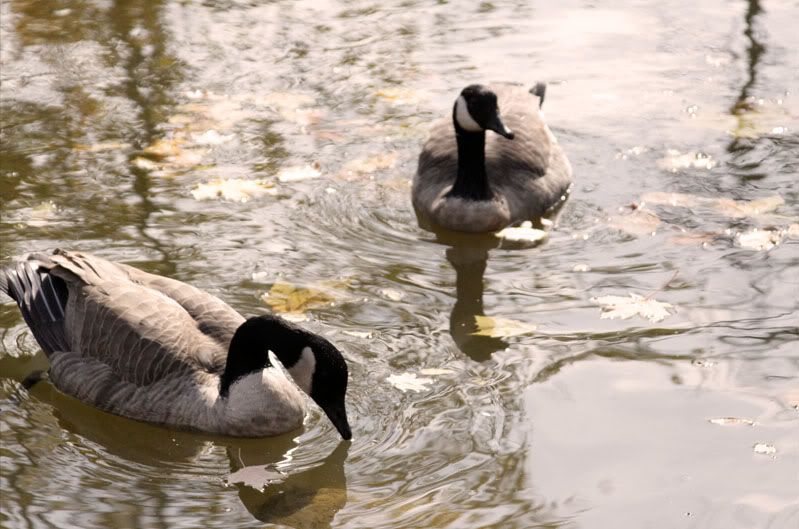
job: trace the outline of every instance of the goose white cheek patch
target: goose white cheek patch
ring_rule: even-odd
[[[473,132],[478,132],[484,130],[473,118],[469,112],[467,104],[463,96],[460,95],[456,103],[456,111],[455,116],[459,126],[468,131]]]
[[[299,359],[291,368],[287,369],[289,373],[296,383],[305,393],[310,395],[312,380],[315,369],[316,362],[314,354],[310,347],[305,347],[302,351]]]

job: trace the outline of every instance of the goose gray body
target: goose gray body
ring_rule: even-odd
[[[485,135],[485,170],[493,196],[490,200],[477,200],[450,195],[458,173],[458,146],[452,117],[438,121],[433,126],[418,160],[418,168],[412,185],[412,200],[417,213],[425,220],[449,229],[476,232],[494,231],[522,221],[540,217],[559,203],[568,191],[572,178],[571,166],[559,144],[543,120],[539,107],[543,97],[515,85],[496,84],[485,87],[496,94],[502,121],[512,133],[513,139],[491,133]]]
[[[106,411],[135,419],[177,427],[238,436],[266,436],[285,432],[300,426],[304,417],[305,399],[300,390],[279,368],[269,365],[236,379],[225,396],[220,395],[220,378],[225,370],[231,340],[245,319],[221,300],[187,284],[83,253],[56,250],[52,255],[29,255],[17,260],[14,267],[0,272],[0,289],[16,300],[25,319],[50,361],[49,378],[60,391]],[[292,375],[298,374],[306,355],[301,354]],[[299,373],[307,387],[311,373]]]

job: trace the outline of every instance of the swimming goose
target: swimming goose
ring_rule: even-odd
[[[300,388],[319,405],[344,439],[352,438],[345,408],[348,368],[342,355],[329,341],[275,316],[263,315],[246,319],[218,298],[182,282],[149,273],[84,253],[56,250],[51,254],[30,254],[16,260],[13,266],[0,271],[0,290],[16,301],[24,318],[50,362],[49,378],[60,391],[108,412],[136,419],[175,427],[235,436],[259,437],[279,434],[301,426],[305,407]],[[270,361],[269,351],[273,352],[294,382]]]
[[[561,202],[571,183],[572,172],[568,160],[542,118],[540,107],[544,100],[545,84],[539,83],[530,92],[516,85],[471,85],[464,88],[455,102],[451,121],[443,120],[434,125],[420,155],[412,189],[413,205],[423,225],[431,223],[451,230],[471,232],[495,231],[518,222],[540,217],[549,209]],[[486,129],[498,134],[486,137]]]

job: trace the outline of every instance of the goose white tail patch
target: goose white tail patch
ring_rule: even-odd
[[[311,390],[312,380],[316,365],[315,355],[310,347],[305,347],[302,351],[299,359],[292,367],[287,370],[295,382],[306,394],[311,395]]]
[[[467,104],[463,96],[459,96],[456,102],[456,106],[455,117],[460,127],[471,132],[478,132],[484,130],[474,119],[469,112]]]

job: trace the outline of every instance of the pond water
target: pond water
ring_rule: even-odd
[[[110,528],[279,527],[415,528],[648,527],[796,529],[799,525],[799,36],[797,1],[503,1],[72,1],[10,0],[0,4],[0,255],[57,247],[82,249],[210,290],[245,315],[282,310],[340,346],[350,364],[349,408],[354,440],[344,444],[318,409],[311,409],[303,429],[272,439],[239,440],[175,431],[110,416],[64,396],[45,381],[27,389],[21,381],[48,364],[12,302],[0,306],[0,527]],[[448,114],[457,92],[468,83],[490,80],[549,83],[544,111],[574,168],[575,185],[543,245],[500,245],[492,236],[441,237],[419,228],[410,203],[410,180],[431,120]],[[665,319],[608,318],[596,298],[634,295],[669,305]]]

